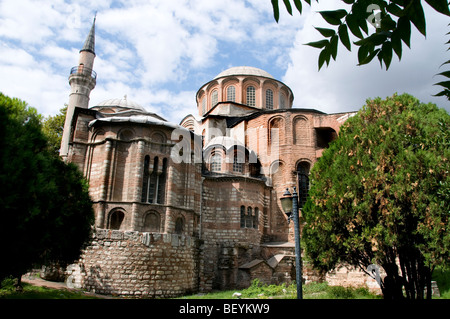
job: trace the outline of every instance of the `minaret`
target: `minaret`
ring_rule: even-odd
[[[87,109],[89,105],[89,97],[91,90],[96,86],[96,74],[93,69],[93,65],[95,57],[95,23],[96,17],[95,17],[91,28],[83,47],[80,51],[78,65],[71,69],[69,77],[69,83],[71,87],[71,91],[69,97],[69,101],[67,109],[65,122],[60,151],[60,156],[66,159],[68,155],[69,145],[72,133],[72,123],[75,107],[85,108]]]

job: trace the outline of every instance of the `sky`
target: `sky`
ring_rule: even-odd
[[[432,102],[450,112],[449,102],[444,97],[432,97],[441,89],[433,84],[445,79],[435,75],[448,69],[439,66],[450,58],[450,52],[445,44],[448,40],[448,19],[424,4],[427,21],[427,38],[412,27],[411,50],[404,46],[401,62],[395,55],[388,71],[381,67],[377,59],[367,66],[357,66],[357,46],[350,53],[340,43],[337,60],[319,71],[317,62],[320,51],[304,44],[323,39],[314,27],[329,27],[317,12],[343,7],[341,0],[324,0],[309,6],[305,4],[303,14],[295,12],[291,17],[282,6],[279,24],[274,21],[271,0],[141,0],[123,1],[111,0],[81,1],[47,0],[0,0],[0,92],[23,100],[46,116],[55,115],[68,102],[70,89],[68,78],[70,69],[78,64],[79,51],[82,47],[96,14],[96,57],[93,68],[97,73],[97,84],[90,96],[90,105],[93,106],[107,99],[127,97],[171,122],[178,123],[188,114],[197,114],[195,96],[198,89],[225,69],[236,66],[253,66],[264,70],[290,87],[294,94],[293,108],[312,108],[328,113],[336,113],[360,110],[368,98],[391,96],[395,93],[410,93],[423,102]]]

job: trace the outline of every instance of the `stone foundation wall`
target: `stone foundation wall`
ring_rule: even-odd
[[[172,297],[190,293],[198,290],[198,278],[199,244],[197,239],[181,235],[157,233],[145,233],[141,232],[98,229],[91,244],[84,252],[78,263],[68,267],[68,274],[67,285],[71,287],[82,288],[95,293],[134,297],[163,298]]]

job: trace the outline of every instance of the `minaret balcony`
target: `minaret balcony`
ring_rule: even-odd
[[[70,72],[70,75],[74,75],[89,76],[93,78],[94,79],[96,79],[97,75],[95,71],[89,68],[84,67],[83,65],[79,65],[72,68]]]

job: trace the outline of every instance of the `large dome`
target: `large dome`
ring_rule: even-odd
[[[246,75],[259,76],[274,79],[274,77],[267,72],[261,69],[253,67],[245,66],[241,66],[237,67],[233,67],[226,70],[218,74],[214,79],[215,79],[227,76],[240,75]]]
[[[145,112],[146,112],[145,108],[142,107],[142,106],[135,102],[127,99],[126,96],[124,98],[120,99],[119,98],[111,99],[106,100],[92,107],[117,107],[125,109],[132,109],[139,110]]]

